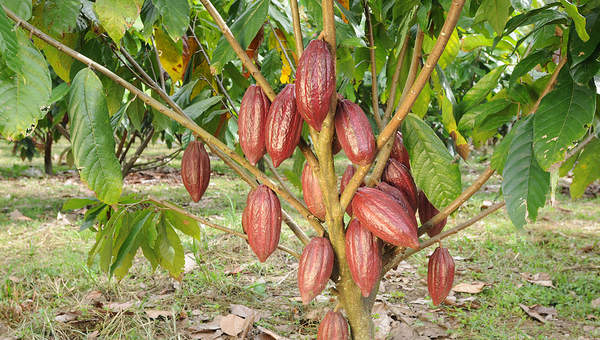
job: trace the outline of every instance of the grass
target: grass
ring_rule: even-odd
[[[139,254],[128,276],[120,282],[108,279],[95,262],[91,267],[86,266],[87,254],[96,237],[92,231],[77,232],[82,212],[67,214],[60,212],[61,205],[67,198],[92,196],[91,192],[79,182],[77,175],[66,166],[57,166],[58,176],[31,178],[21,176],[31,167],[42,169],[40,156],[25,164],[10,154],[10,148],[3,142],[0,146],[0,228],[0,338],[38,339],[57,338],[62,339],[85,338],[90,334],[103,338],[187,338],[189,326],[228,313],[230,304],[243,304],[266,314],[257,324],[292,338],[314,337],[318,323],[327,308],[333,307],[329,294],[308,306],[300,305],[296,284],[296,260],[278,251],[264,264],[259,263],[243,240],[207,229],[200,241],[184,238],[186,253],[192,254],[197,267],[185,275],[180,284],[161,271],[153,272],[145,259]],[[600,310],[592,308],[592,301],[600,297],[600,198],[588,198],[573,201],[558,192],[556,206],[541,209],[537,222],[529,224],[522,230],[515,230],[503,209],[444,243],[456,260],[455,284],[479,281],[488,284],[469,308],[414,303],[419,299],[428,299],[425,283],[428,251],[419,253],[384,281],[385,292],[380,295],[391,305],[408,305],[416,329],[431,317],[449,327],[449,333],[458,338],[481,339],[545,339],[600,338]],[[178,203],[190,211],[232,228],[241,229],[240,218],[248,187],[219,161],[212,159],[213,174],[208,191],[199,203],[191,203],[176,171],[150,172],[128,176],[125,191],[152,195]],[[498,200],[499,178],[495,175],[490,182],[448,221],[449,227],[476,214],[485,200]],[[537,304],[557,309],[555,319],[544,324],[527,316],[518,304],[530,306]],[[520,273],[549,273],[554,287],[546,287],[526,282]],[[462,169],[465,186],[483,170],[483,164]],[[282,244],[300,250],[300,244],[286,228],[282,235]],[[150,318],[145,311],[150,309],[163,310],[172,315],[165,318]],[[167,153],[166,149],[154,145],[145,158]],[[113,303],[126,303],[128,308],[121,312]],[[16,218],[12,212],[19,210],[26,218]],[[69,313],[73,313],[74,320],[61,322]],[[344,161],[340,159],[336,169],[344,171]],[[179,168],[179,158],[169,166]],[[456,293],[458,299],[472,295]],[[63,145],[54,150],[58,155]]]

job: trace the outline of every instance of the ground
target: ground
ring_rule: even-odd
[[[289,338],[314,338],[319,321],[326,310],[335,306],[328,291],[307,307],[301,304],[296,286],[296,260],[285,253],[276,252],[263,264],[259,263],[244,240],[205,228],[202,242],[186,238],[187,271],[181,283],[172,279],[163,271],[152,272],[148,262],[139,254],[131,272],[120,282],[109,280],[96,263],[87,267],[87,253],[94,241],[94,232],[87,230],[79,233],[79,224],[83,211],[61,212],[61,203],[72,197],[85,197],[93,195],[79,180],[77,174],[64,165],[56,166],[57,176],[41,176],[42,163],[39,155],[31,162],[24,162],[12,155],[6,143],[0,143],[0,339],[155,338],[173,339],[199,338],[213,319],[245,306],[259,312],[261,317],[250,334],[258,334],[259,327]],[[380,334],[389,334],[388,338],[529,339],[600,339],[600,199],[592,194],[574,201],[564,194],[569,192],[559,185],[554,205],[542,209],[536,222],[519,231],[511,225],[504,209],[443,242],[455,258],[457,271],[454,284],[473,293],[453,292],[446,305],[435,308],[426,293],[426,260],[431,248],[409,259],[386,276],[373,314]],[[220,224],[241,230],[240,218],[248,187],[220,162],[212,159],[213,173],[208,191],[198,204],[191,202],[178,177],[179,160],[175,160],[167,168],[130,175],[126,180],[126,191],[168,199]],[[475,215],[484,206],[499,199],[499,177],[494,178],[447,222],[450,227]],[[468,185],[485,167],[485,157],[481,156],[463,168],[464,186]],[[280,242],[300,251],[300,244],[286,228]],[[163,146],[152,146],[145,158],[168,153]],[[336,168],[342,172],[346,165],[340,158]]]

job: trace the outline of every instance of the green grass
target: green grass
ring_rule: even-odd
[[[198,266],[178,283],[161,271],[152,272],[148,262],[139,254],[128,276],[120,282],[109,280],[96,263],[90,267],[86,266],[87,254],[96,237],[92,231],[77,232],[83,211],[58,215],[63,202],[72,197],[85,197],[93,195],[66,165],[54,166],[59,175],[53,177],[27,178],[20,175],[31,166],[42,169],[41,158],[25,163],[10,154],[10,147],[0,142],[0,299],[0,335],[26,339],[63,339],[84,338],[92,332],[103,338],[185,338],[187,325],[198,321],[198,314],[210,318],[228,313],[230,303],[242,304],[268,314],[256,324],[296,339],[313,337],[324,310],[334,306],[325,299],[305,307],[299,303],[296,285],[297,261],[285,253],[277,252],[264,264],[259,263],[243,240],[208,229],[204,229],[202,241],[183,237],[186,253],[192,253]],[[515,230],[503,209],[443,243],[457,259],[455,283],[485,282],[489,285],[475,297],[479,308],[440,307],[410,303],[420,298],[426,298],[426,257],[434,248],[408,259],[409,267],[384,282],[386,292],[382,296],[392,305],[407,305],[415,312],[442,319],[451,326],[450,333],[461,339],[508,339],[523,338],[546,339],[587,337],[600,338],[600,310],[592,308],[591,301],[600,297],[600,198],[586,198],[573,201],[559,193],[556,206],[542,208],[537,222],[528,225],[522,230]],[[176,159],[169,165],[176,169],[159,173],[149,172],[128,176],[125,190],[172,201],[219,224],[240,230],[240,216],[249,188],[218,160],[212,160],[213,173],[208,191],[199,203],[191,203],[177,173],[180,160]],[[484,200],[498,200],[499,178],[495,177],[447,222],[450,227],[477,214]],[[532,319],[523,312],[518,304],[554,307],[558,314],[553,321],[543,324]],[[555,288],[527,283],[520,273],[549,273]],[[465,187],[484,169],[482,164],[462,169]],[[148,308],[171,311],[176,318],[149,319],[145,312]],[[299,251],[301,245],[285,227],[280,242]],[[115,302],[131,302],[132,306],[123,314],[106,307]],[[169,152],[164,147],[154,145],[144,156],[145,160]],[[56,317],[67,312],[78,312],[76,320],[66,323],[56,321]],[[102,306],[85,298],[92,291],[101,291]],[[20,221],[9,216],[16,209],[32,220]],[[341,174],[346,164],[341,159],[336,162],[336,168]],[[55,150],[58,155],[65,145],[59,145]],[[229,274],[236,268],[242,271],[237,274]],[[456,294],[459,299],[469,294]],[[415,327],[422,322],[416,318]]]

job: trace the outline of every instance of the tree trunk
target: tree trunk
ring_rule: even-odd
[[[375,338],[375,331],[373,321],[371,316],[371,312],[375,298],[377,294],[379,284],[376,284],[371,295],[366,298],[363,297],[359,288],[353,281],[351,277],[341,280],[337,287],[339,294],[340,301],[345,309],[348,321],[350,325],[352,337],[353,340],[371,340]]]
[[[46,133],[44,149],[44,165],[45,173],[48,175],[53,175],[52,155],[52,151],[53,137],[52,131],[48,130]]]

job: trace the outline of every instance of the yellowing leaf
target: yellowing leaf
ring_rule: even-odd
[[[201,93],[207,86],[211,86],[212,88],[216,88],[216,83],[214,78],[211,73],[210,67],[204,58],[198,65],[193,68],[191,79],[194,80],[198,80],[194,87],[190,96],[190,100],[191,100]]]
[[[157,49],[159,54],[159,58],[162,66],[169,75],[174,83],[182,79],[183,65],[182,49],[176,44],[162,28],[155,29],[154,36]]]
[[[139,16],[143,2],[142,0],[125,1],[117,0],[97,0],[94,5],[94,9],[102,26],[113,40],[118,43],[124,35],[127,29],[128,29],[135,23]]]
[[[277,36],[271,32],[269,43],[269,48],[276,48],[279,52],[282,62],[282,68],[281,73],[280,80],[282,84],[290,83],[291,67],[288,59],[285,54],[286,52],[290,57],[290,52],[287,46],[287,41],[285,36],[283,32],[277,28],[275,31],[277,34]],[[282,51],[281,45],[285,48],[285,53],[283,49]]]
[[[349,10],[349,0],[338,0],[339,3],[347,10]],[[348,20],[344,14],[342,12],[342,20],[346,23],[348,23]]]

